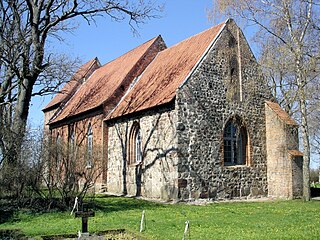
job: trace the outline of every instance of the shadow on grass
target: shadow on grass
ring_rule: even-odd
[[[0,209],[0,224],[4,223],[10,220],[14,215],[14,210],[10,209],[6,210],[2,209]]]
[[[28,239],[20,230],[16,229],[12,229],[8,230],[4,229],[5,230],[0,230],[0,239],[5,240],[12,240],[16,239],[23,240],[28,240]]]
[[[149,209],[155,209],[160,207],[164,207],[164,205],[160,203],[157,203],[131,197],[125,197],[105,196],[97,196],[99,197],[95,197],[93,201],[89,198],[87,199],[89,204],[90,204],[90,208],[91,208],[98,211],[107,212],[105,213],[111,212],[124,211],[136,209],[146,210]]]
[[[140,233],[133,233],[124,229],[113,229],[115,230],[110,230],[100,231],[80,239],[85,239],[90,240],[90,239],[94,240],[103,239],[114,240],[118,239],[129,240],[146,240],[147,238]],[[78,239],[76,234],[63,234],[59,235],[55,235],[41,236],[41,240],[52,240],[73,239]]]
[[[99,195],[85,198],[84,203],[88,204],[88,208],[91,210],[104,212],[106,213],[131,210],[137,209],[146,210],[160,208],[165,206],[159,203],[152,202],[132,197],[120,197],[104,195]],[[12,199],[8,199],[5,201],[1,200],[0,205],[0,224],[8,222],[15,222],[20,220],[17,214],[19,212],[27,213],[29,215],[45,213],[61,212],[61,213],[72,210],[70,209],[61,208],[57,207],[58,203],[55,203],[55,208],[48,209],[48,204],[52,204],[53,199],[49,202],[42,199],[33,199],[30,203],[21,205],[22,207]],[[79,207],[81,208],[81,204]]]

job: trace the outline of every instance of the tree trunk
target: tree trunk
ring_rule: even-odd
[[[32,93],[32,80],[28,79],[24,79],[22,85],[20,86],[16,104],[14,108],[14,117],[12,128],[12,136],[14,139],[9,149],[9,157],[8,162],[12,164],[16,164],[20,157],[21,149],[25,134],[30,104],[31,97]]]
[[[310,149],[309,134],[307,114],[307,100],[305,90],[306,92],[306,81],[303,75],[303,73],[301,63],[302,63],[301,56],[301,51],[297,51],[299,56],[296,60],[296,64],[297,82],[299,97],[299,105],[301,117],[301,128],[303,144],[303,149],[304,153],[303,158],[303,197],[305,201],[310,201]]]
[[[306,106],[306,102],[304,99],[300,99],[300,104],[301,118],[302,122],[301,123],[301,127],[303,143],[304,150],[303,161],[303,197],[305,201],[310,201],[310,144],[308,134],[307,110]]]

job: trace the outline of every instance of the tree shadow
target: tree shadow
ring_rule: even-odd
[[[7,222],[11,220],[12,220],[12,219],[14,215],[14,210],[12,209],[0,209],[0,224]]]
[[[133,210],[139,209],[144,210],[157,209],[163,207],[164,207],[163,204],[140,199],[139,199],[135,197],[126,197],[104,196],[100,196],[95,198],[95,199],[96,200],[91,202],[90,207],[95,210],[101,211],[105,213]]]

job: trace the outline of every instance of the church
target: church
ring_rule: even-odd
[[[83,172],[99,168],[94,187],[108,193],[144,197],[148,199],[183,201],[202,199],[220,200],[240,198],[254,198],[264,196],[290,199],[302,196],[302,154],[299,150],[298,125],[276,102],[269,89],[256,60],[242,32],[231,18],[224,22],[186,39],[168,48],[161,36],[157,36],[102,66],[96,57],[80,67],[62,89],[43,110],[45,117],[45,130],[52,140],[58,142],[63,139],[71,145],[83,146],[85,153],[81,154],[83,161],[78,158],[74,160],[76,165],[83,168]]]

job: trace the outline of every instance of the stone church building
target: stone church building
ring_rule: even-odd
[[[95,58],[81,66],[71,79],[43,110],[45,115],[45,129],[52,139],[57,141],[62,138],[69,142],[85,146],[87,152],[82,156],[87,160],[75,163],[83,166],[85,171],[102,166],[95,186],[109,193],[139,196],[151,199],[174,200],[190,200],[202,198],[218,200],[234,198],[268,196],[286,198],[294,198],[302,195],[302,154],[298,149],[298,125],[275,101],[262,75],[256,60],[242,32],[232,19],[227,21],[191,37],[168,48],[160,36],[154,38],[108,63],[103,65]],[[100,158],[93,162],[97,148],[101,150]]]

